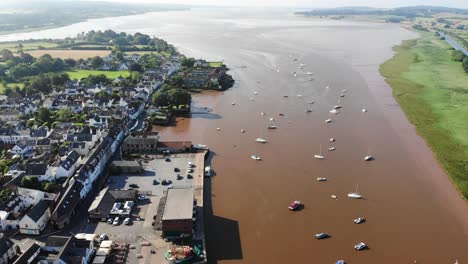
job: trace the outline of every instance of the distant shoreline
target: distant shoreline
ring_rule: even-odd
[[[180,8],[182,9],[166,10],[159,10],[161,11],[154,10],[136,13],[130,14],[126,14],[115,16],[102,16],[83,19],[75,21],[71,21],[68,23],[66,23],[58,25],[53,25],[34,28],[22,29],[15,30],[9,31],[0,31],[0,36],[19,33],[26,33],[51,29],[59,28],[69,26],[74,24],[86,22],[93,19],[114,18],[116,18],[137,15],[141,15],[149,13],[158,12],[184,11],[190,10],[190,8]],[[15,42],[17,41],[13,41],[11,42]],[[5,43],[7,42],[3,42],[1,43]]]

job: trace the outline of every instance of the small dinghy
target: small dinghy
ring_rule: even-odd
[[[365,218],[360,217],[355,219],[352,221],[356,224],[360,224],[365,222],[366,221]]]
[[[312,110],[310,109],[306,109],[305,112],[308,113],[312,112]]]
[[[340,109],[343,107],[340,105],[336,105],[335,104],[334,109]]]
[[[368,155],[364,157],[364,161],[370,161],[374,160],[374,157],[370,155]]]
[[[288,207],[289,210],[293,211],[297,210],[300,206],[301,205],[301,201],[297,200],[296,200],[292,202]]]
[[[310,101],[310,102],[307,103],[309,104],[314,104],[314,101]]]
[[[257,138],[255,141],[259,143],[267,143],[267,140],[262,138]]]
[[[327,181],[327,178],[323,177],[319,177],[318,176],[317,181]]]
[[[335,142],[336,141],[335,138],[331,138],[330,137],[329,142]]]
[[[332,119],[329,119],[325,120],[325,123],[331,123],[332,121]]]
[[[245,133],[245,130],[243,129],[242,128],[241,133]]]
[[[231,105],[234,105],[232,106],[236,105],[236,102],[232,102]]]
[[[367,112],[367,109],[362,109],[362,112],[365,113]]]
[[[221,129],[222,128],[217,128],[217,131],[220,131]]]
[[[257,95],[258,93],[259,92],[254,92],[254,95]]]
[[[329,151],[333,151],[337,148],[333,147],[329,147],[328,149]]]
[[[261,159],[261,157],[257,155],[252,155],[251,158],[255,160],[260,161]]]
[[[334,195],[329,196],[333,199],[337,199],[337,197],[338,196]]]
[[[329,111],[329,112],[333,114],[337,114],[340,112],[336,109],[333,109]]]

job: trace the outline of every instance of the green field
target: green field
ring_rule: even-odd
[[[44,42],[40,41],[42,42],[30,42],[22,43],[24,51],[33,50],[39,49],[40,47],[45,48],[52,48],[58,46],[56,43],[48,42]],[[7,42],[2,42],[4,43],[0,43],[0,50],[3,49],[8,49],[14,52],[16,51],[16,46],[18,45],[17,43]]]
[[[222,62],[209,62],[210,67],[220,67],[224,64]]]
[[[381,65],[380,71],[388,83],[392,86],[394,97],[398,100],[410,122],[416,126],[418,132],[426,141],[432,149],[439,161],[446,170],[464,198],[468,200],[468,75],[464,72],[460,63],[451,60],[451,50],[449,45],[431,33],[421,33],[421,39],[404,41],[400,46],[394,47],[397,53],[395,57]]]
[[[69,71],[65,72],[70,76],[70,79],[79,79],[88,77],[90,75],[96,75],[103,74],[107,76],[107,78],[113,79],[119,77],[117,76],[127,77],[131,74],[127,71],[105,71],[85,70],[80,70],[78,71]]]

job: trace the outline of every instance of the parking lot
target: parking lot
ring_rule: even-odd
[[[167,249],[168,244],[161,238],[160,233],[154,230],[152,225],[153,219],[157,212],[157,208],[164,191],[168,188],[188,188],[193,186],[193,180],[187,177],[188,162],[195,162],[195,154],[178,154],[170,157],[167,162],[165,158],[161,158],[152,157],[143,163],[144,173],[140,174],[123,174],[109,177],[108,186],[112,189],[127,189],[132,187],[130,185],[136,184],[138,187],[134,189],[147,196],[147,200],[137,202],[132,212],[132,223],[129,225],[123,225],[123,219],[120,220],[120,224],[116,226],[104,222],[100,222],[96,224],[90,223],[88,227],[83,228],[82,232],[93,232],[97,234],[107,234],[110,240],[121,242],[126,242],[136,247],[134,249],[130,249],[126,263],[165,263],[163,254]],[[140,246],[144,242],[150,242],[152,246]],[[169,180],[173,183],[162,185],[163,180]],[[151,248],[155,250],[156,254],[150,254]],[[155,179],[159,183],[155,185],[152,183]],[[175,173],[174,168],[180,170]],[[140,254],[143,258],[136,258]],[[140,216],[140,220],[136,219]]]
[[[124,174],[116,176],[111,176],[108,184],[111,189],[122,189],[131,188],[129,184],[134,184],[138,185],[138,188],[134,188],[142,192],[148,192],[154,195],[162,195],[164,190],[171,186],[175,188],[188,188],[193,186],[193,179],[189,179],[187,170],[189,162],[195,162],[195,154],[177,154],[169,157],[167,162],[165,158],[157,158],[154,156],[150,156],[150,160],[146,160],[143,162],[144,174]],[[169,184],[163,184],[164,180],[172,182]],[[153,181],[156,180],[158,184],[154,186]],[[174,169],[180,170],[177,173]]]

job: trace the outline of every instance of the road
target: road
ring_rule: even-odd
[[[446,34],[441,32],[440,31],[440,35],[445,38],[445,39],[451,46],[457,50],[462,51],[467,57],[468,55],[468,51],[464,48],[457,42],[452,38]]]

